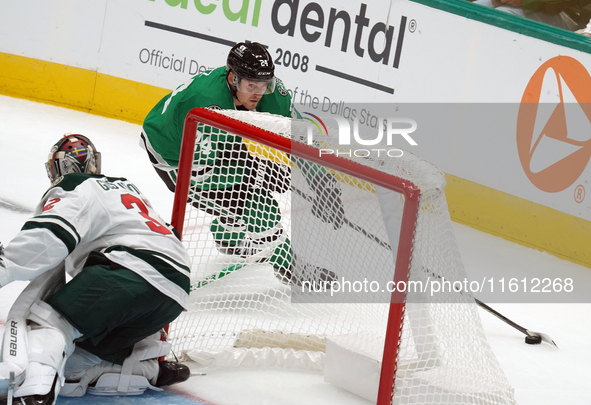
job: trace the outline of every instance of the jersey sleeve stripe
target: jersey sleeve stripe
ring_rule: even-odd
[[[69,231],[78,242],[81,240],[81,237],[75,227],[75,226],[61,216],[51,215],[41,215],[33,218],[29,221],[44,222],[52,222],[56,223],[59,222],[64,229]]]
[[[27,221],[24,225],[22,229],[23,231],[33,229],[46,229],[55,235],[54,236],[63,242],[67,249],[69,254],[71,254],[77,245],[77,240],[73,237],[71,233],[66,230],[58,224],[51,222],[45,222]]]
[[[177,268],[177,270],[183,272],[188,276],[190,276],[190,271],[189,267],[178,262],[166,255],[158,252],[145,250],[148,252],[151,252],[151,254],[167,262],[172,266]]]

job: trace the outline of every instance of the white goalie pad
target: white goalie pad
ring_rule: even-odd
[[[27,327],[24,317],[13,317],[7,321],[2,348],[2,361],[0,364],[0,397],[7,397],[11,384],[20,384],[24,379],[24,374],[28,362],[27,347]]]
[[[20,397],[35,395],[42,395],[46,394],[52,390],[54,386],[54,381],[57,374],[59,386],[64,381],[63,370],[66,360],[74,345],[72,335],[66,337],[63,332],[57,329],[49,327],[39,327],[31,326],[28,335],[28,363],[26,369],[26,376],[23,382],[19,384],[15,391],[15,396]]]
[[[9,312],[3,339],[2,350],[0,357],[0,397],[6,397],[10,388],[11,379],[9,374],[13,373],[14,377],[13,383],[17,386],[23,382],[25,375],[25,371],[29,360],[28,351],[28,336],[29,330],[26,319],[30,312],[30,308],[35,302],[61,286],[65,283],[65,275],[63,266],[57,266],[57,267],[44,273],[32,280],[16,299]]]
[[[170,352],[172,345],[169,343],[160,339],[160,335],[161,334],[157,333],[137,343],[134,347],[132,356],[134,356],[139,361],[157,358],[162,357],[166,355]]]
[[[68,397],[80,397],[86,394],[106,396],[115,395],[122,396],[142,394],[147,389],[162,390],[150,384],[149,380],[155,381],[159,370],[157,359],[169,353],[171,348],[170,343],[161,341],[158,333],[141,341],[136,344],[132,353],[124,362],[122,366],[104,361],[95,356],[83,351],[74,353],[72,358],[76,363],[83,364],[84,360],[78,362],[76,357],[92,356],[100,361],[84,371],[79,381],[73,382],[66,382],[58,395]],[[80,371],[73,368],[69,374],[80,375]]]
[[[87,388],[87,393],[92,395],[105,396],[119,396],[123,395],[127,396],[143,394],[147,389],[158,391],[162,391],[162,389],[151,385],[145,376],[131,375],[127,376],[125,391],[120,390],[120,382],[122,375],[113,373],[102,374],[97,381],[95,386]]]

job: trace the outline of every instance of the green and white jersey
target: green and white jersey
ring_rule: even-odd
[[[185,117],[193,108],[204,107],[219,109],[235,109],[232,96],[226,80],[226,67],[220,67],[195,76],[191,81],[180,86],[170,94],[164,97],[149,113],[143,123],[145,146],[156,161],[151,161],[155,167],[166,172],[177,169],[178,167]],[[228,152],[236,147],[236,143],[242,142],[242,138],[219,130],[203,131],[203,125],[197,135],[194,165],[193,169],[197,175],[196,181],[202,189],[217,188],[225,188],[242,181],[243,167],[244,162],[239,161],[223,162],[224,152]],[[290,117],[292,113],[291,97],[279,79],[275,91],[262,97],[255,110],[265,112]]]
[[[94,251],[102,252],[108,259],[138,274],[162,293],[186,307],[186,302],[190,288],[190,261],[185,249],[172,230],[153,209],[148,201],[135,185],[124,178],[117,178],[78,173],[65,175],[60,182],[48,190],[38,205],[34,216],[25,223],[22,229],[5,249],[4,256],[0,256],[0,287],[14,280],[29,280],[65,262],[66,271],[73,277],[82,271],[88,255]]]

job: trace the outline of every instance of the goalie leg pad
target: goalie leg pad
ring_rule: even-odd
[[[130,374],[126,376],[122,375],[122,366],[104,361],[87,370],[80,380],[76,381],[67,381],[58,395],[68,397],[80,397],[86,394],[99,395],[105,396],[112,395],[118,395],[122,396],[131,395],[138,395],[142,393],[147,389],[156,389],[153,385],[157,378],[158,374],[158,363],[157,359],[152,359],[135,363]]]
[[[159,364],[157,359],[169,353],[172,344],[160,340],[160,334],[154,334],[135,344],[132,354],[124,362],[122,366],[105,361],[82,349],[78,348],[68,361],[66,369],[67,378],[74,381],[65,383],[60,395],[74,397],[82,396],[87,393],[94,395],[139,395],[147,389],[155,389],[152,384],[156,384],[159,374]]]
[[[158,363],[157,359],[139,361],[138,356],[139,352],[135,352],[124,361],[122,366],[111,364],[107,372],[100,375],[94,386],[87,388],[87,394],[104,396],[119,395],[125,396],[132,395],[140,395],[147,389],[161,391],[163,390],[154,386],[148,381],[148,378],[155,380],[158,375]]]
[[[44,395],[49,393],[54,385],[54,381],[57,374],[60,387],[64,381],[64,370],[66,359],[74,350],[74,339],[80,337],[80,333],[50,306],[42,301],[38,301],[31,306],[28,318],[30,327],[28,335],[28,363],[26,371],[26,377],[13,394],[17,397],[36,395]]]
[[[121,374],[107,373],[100,376],[94,387],[88,387],[87,392],[88,394],[102,396],[123,396],[140,395],[144,393],[148,388],[157,391],[163,391],[163,389],[151,385],[144,376],[133,375],[129,376],[129,379],[126,385],[125,390],[121,390],[119,385]]]
[[[11,373],[13,376],[12,383],[18,385],[24,380],[26,367],[28,362],[27,347],[27,336],[28,330],[25,319],[20,316],[11,318],[7,321],[4,336],[2,350],[2,361],[0,364],[0,397],[6,397],[10,388],[11,380]]]

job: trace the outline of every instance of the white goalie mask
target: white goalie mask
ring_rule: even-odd
[[[85,136],[78,134],[67,134],[51,148],[46,166],[47,174],[53,186],[59,178],[70,173],[77,173],[100,174],[101,170],[101,159],[100,152],[98,152],[92,142]]]

